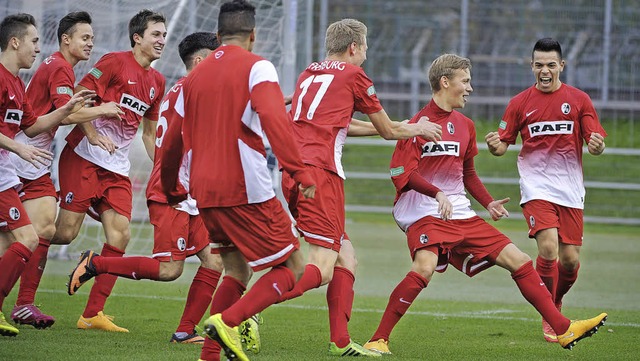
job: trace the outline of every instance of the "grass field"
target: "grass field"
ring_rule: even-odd
[[[602,311],[609,312],[609,321],[594,337],[580,342],[572,352],[544,342],[541,335],[539,315],[522,298],[506,271],[496,268],[488,270],[471,280],[452,269],[443,274],[437,274],[395,329],[389,344],[394,355],[384,358],[394,360],[636,360],[640,351],[637,341],[640,337],[640,252],[636,228],[587,226],[580,278],[563,303],[565,314],[572,318],[590,317]],[[132,333],[120,334],[76,330],[75,323],[85,304],[90,287],[86,286],[74,297],[65,294],[66,275],[73,266],[73,261],[49,261],[37,299],[43,309],[57,318],[56,324],[49,330],[36,330],[22,325],[17,338],[0,338],[0,360],[197,360],[200,348],[192,345],[175,345],[167,342],[177,325],[196,264],[188,264],[184,275],[172,284],[119,279],[106,307],[106,313],[116,316],[117,324],[128,328]],[[356,297],[350,327],[353,340],[365,342],[377,326],[391,291],[407,272],[410,262],[403,235],[386,216],[349,214],[348,230],[358,252],[360,264],[356,282]],[[323,287],[295,300],[269,308],[263,314],[265,322],[261,329],[263,352],[249,358],[257,360],[336,360],[325,355],[328,344],[328,320]],[[522,220],[495,223],[530,255],[536,254],[533,242],[525,238]],[[4,303],[7,317],[16,296],[15,289]]]

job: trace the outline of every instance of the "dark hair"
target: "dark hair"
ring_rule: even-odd
[[[6,50],[10,39],[14,37],[21,39],[27,34],[27,29],[29,25],[36,26],[35,18],[30,14],[22,13],[11,15],[4,18],[0,24],[0,50],[2,51]]]
[[[562,51],[560,43],[556,40],[552,38],[542,38],[537,41],[534,46],[532,53],[532,60],[533,58],[533,53],[536,51],[546,52],[550,52],[555,51],[558,55],[561,61],[562,59]]]
[[[209,32],[197,32],[186,36],[179,44],[178,49],[180,58],[187,68],[191,68],[189,64],[198,52],[204,49],[214,50],[220,45],[217,38],[216,34]]]
[[[76,29],[77,24],[81,23],[92,24],[92,19],[90,14],[84,11],[80,11],[76,12],[72,12],[63,17],[59,22],[57,34],[59,45],[62,40],[62,36],[65,34],[70,36]]]
[[[218,34],[221,38],[230,35],[248,35],[255,27],[255,6],[243,0],[235,0],[225,3],[221,6],[218,18]]]
[[[160,13],[147,9],[143,9],[133,16],[129,22],[129,37],[131,46],[133,49],[135,42],[133,38],[135,33],[143,37],[144,32],[147,28],[149,22],[158,23],[166,23],[166,19],[164,15]]]

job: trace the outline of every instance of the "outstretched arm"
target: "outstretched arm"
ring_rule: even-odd
[[[418,122],[410,124],[406,122],[395,122],[391,121],[384,109],[383,109],[375,113],[368,114],[369,119],[379,134],[385,139],[389,140],[406,139],[418,136],[427,140],[436,141],[441,140],[442,132],[441,126],[431,122],[429,122],[427,117],[422,117]]]
[[[50,161],[53,159],[53,153],[36,147],[18,142],[0,133],[0,148],[7,150],[16,154],[21,158],[38,168],[42,165],[48,166],[47,160]]]

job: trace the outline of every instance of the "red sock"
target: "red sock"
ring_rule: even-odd
[[[533,267],[532,261],[529,261],[512,274],[512,277],[516,283],[522,294],[528,302],[534,306],[542,316],[550,325],[558,335],[564,334],[570,325],[570,320],[563,316],[557,309],[554,304],[550,294],[545,285]]]
[[[0,287],[0,310],[1,312],[4,300],[10,292],[25,268],[28,261],[32,254],[31,250],[20,242],[13,242],[8,248],[4,255],[0,260]]]
[[[557,307],[561,305],[563,296],[569,291],[575,282],[578,276],[578,273],[580,266],[579,262],[574,270],[570,271],[563,267],[559,261],[557,264],[558,276],[558,280],[556,293],[554,301]]]
[[[348,330],[348,324],[351,314],[353,304],[354,294],[353,286],[355,281],[355,277],[351,271],[342,267],[334,267],[333,277],[331,281],[328,285],[326,297],[327,299],[330,328],[330,341],[335,343],[337,347],[341,348],[347,346],[350,341],[350,336]]]
[[[283,294],[293,288],[295,283],[295,277],[292,271],[288,268],[284,266],[276,266],[257,280],[250,290],[234,304],[222,313],[222,319],[228,326],[233,327],[237,326],[243,321],[273,304],[281,300]]]
[[[98,274],[108,274],[136,280],[144,279],[159,280],[160,261],[156,259],[148,257],[109,257],[102,255],[94,257],[93,262]]]
[[[541,279],[546,286],[552,296],[552,299],[555,299],[556,292],[558,281],[558,263],[555,259],[553,260],[548,260],[539,256],[537,256],[535,268]]]
[[[371,339],[372,340],[384,339],[388,341],[392,330],[406,312],[412,303],[423,289],[427,287],[429,281],[421,275],[411,270],[400,283],[396,287],[390,295],[388,304],[378,327]]]
[[[47,260],[47,256],[50,245],[50,241],[40,237],[39,240],[39,245],[33,253],[22,274],[20,280],[20,285],[16,305],[23,305],[34,304],[35,294],[41,280]]]
[[[221,275],[219,271],[202,267],[199,268],[192,282],[189,290],[181,320],[176,332],[183,332],[192,333],[196,325],[199,323],[207,309],[212,303],[212,298]]]
[[[210,314],[215,314],[220,313],[228,308],[240,299],[246,288],[240,281],[230,276],[224,276],[213,297]],[[220,361],[220,356],[221,348],[218,343],[206,337],[201,353],[200,359],[207,361]]]
[[[101,274],[95,277],[95,281],[89,295],[88,301],[82,316],[88,318],[96,316],[98,312],[103,311],[105,303],[113,288],[117,279],[117,275],[107,274]],[[105,243],[102,249],[101,256],[105,257],[121,257],[124,255],[124,251]]]
[[[321,272],[317,266],[313,264],[307,264],[304,271],[303,275],[297,282],[292,290],[285,292],[279,302],[283,302],[300,296],[308,290],[320,287],[322,283],[322,277]]]

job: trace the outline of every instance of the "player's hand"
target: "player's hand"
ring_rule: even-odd
[[[493,149],[497,149],[501,142],[498,132],[489,132],[485,137],[485,139],[486,143],[490,150]]]
[[[100,106],[103,110],[104,117],[107,118],[117,118],[118,120],[122,120],[121,116],[124,115],[124,112],[117,102],[110,102],[100,105]]]
[[[95,97],[96,93],[92,90],[83,90],[74,94],[72,98],[65,104],[64,108],[69,111],[70,115],[78,111],[83,107],[88,105],[92,105],[94,102],[93,98]]]
[[[415,124],[420,127],[420,136],[424,139],[432,141],[436,143],[442,139],[442,128],[440,125],[430,122],[426,116],[422,116]]]
[[[605,148],[604,138],[601,134],[594,132],[590,134],[590,138],[588,144],[588,150],[590,154],[597,155],[601,155]]]
[[[97,133],[92,136],[87,135],[88,142],[92,145],[97,146],[108,152],[112,154],[119,148],[112,140],[112,139],[107,136],[101,135]]]
[[[15,152],[19,157],[30,163],[34,166],[39,169],[41,165],[48,166],[47,160],[52,161],[54,155],[50,151],[41,149],[33,146],[17,142],[18,146]]]
[[[453,207],[451,203],[448,199],[444,192],[441,191],[437,193],[435,198],[438,203],[438,211],[442,219],[446,221],[452,218]]]
[[[509,212],[502,206],[511,200],[508,196],[507,198],[499,200],[495,200],[490,203],[487,207],[487,209],[493,220],[496,221],[500,220],[503,217],[509,217]]]
[[[316,186],[314,185],[313,185],[306,187],[302,186],[302,184],[299,184],[299,190],[305,198],[312,199],[315,197]]]
[[[284,102],[285,106],[288,105],[290,105],[292,102],[293,94],[290,94],[292,95],[284,96]]]

